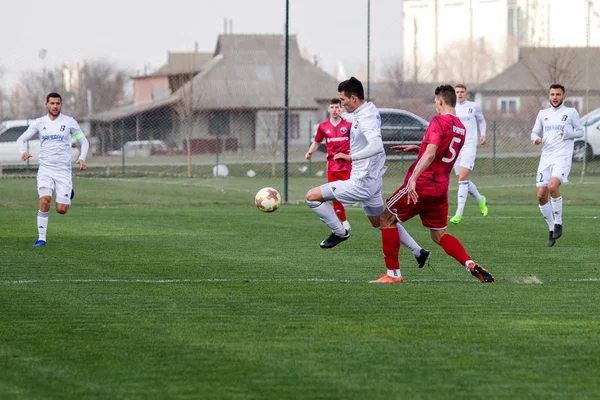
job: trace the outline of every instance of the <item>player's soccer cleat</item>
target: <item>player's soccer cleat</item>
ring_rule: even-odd
[[[348,232],[351,228],[351,227],[348,221],[346,220],[347,221],[343,221],[342,224],[345,230],[346,229]]]
[[[387,273],[382,275],[381,275],[379,279],[371,281],[369,282],[372,283],[402,283],[403,281],[403,277],[401,276],[397,278],[394,278],[390,277]]]
[[[549,234],[549,238],[547,244],[548,247],[552,247],[555,243],[556,239],[554,237],[554,231],[550,231]]]
[[[427,250],[422,248],[420,251],[420,255],[416,257],[415,257],[417,261],[418,265],[419,268],[423,268],[425,265],[431,253]]]
[[[455,215],[455,216],[450,219],[450,222],[454,224],[459,224],[462,220],[462,216],[461,216],[458,214]]]
[[[482,201],[478,203],[482,216],[487,216],[488,214],[488,209],[486,203],[486,197],[484,196],[480,196],[482,197]]]
[[[346,230],[344,235],[342,236],[338,236],[334,233],[332,231],[332,234],[327,238],[320,243],[320,247],[323,248],[332,248],[336,246],[340,243],[348,239],[350,235],[348,231]]]
[[[469,270],[473,276],[474,276],[478,279],[483,283],[493,283],[494,279],[492,275],[484,268],[479,265],[479,264],[473,262],[468,265]]]
[[[73,189],[72,190],[70,195],[70,199],[73,199],[75,195],[75,193]]]
[[[42,240],[38,240],[34,243],[34,247],[45,247],[46,243],[46,241]]]
[[[562,235],[562,231],[563,229],[561,224],[556,224],[554,225],[553,238],[556,239],[557,239],[561,237]]]

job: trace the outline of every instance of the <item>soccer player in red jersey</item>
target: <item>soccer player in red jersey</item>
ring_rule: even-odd
[[[330,115],[329,119],[319,124],[314,140],[305,156],[306,160],[310,159],[313,153],[319,146],[322,141],[325,140],[327,151],[327,166],[328,182],[332,182],[340,180],[348,180],[350,176],[352,164],[341,159],[334,160],[334,156],[338,153],[350,154],[350,131],[352,126],[351,122],[344,121],[341,117],[343,110],[341,107],[341,102],[339,98],[334,98],[329,101],[328,111]],[[350,225],[347,219],[344,206],[338,201],[334,200],[332,203],[336,214],[342,222],[343,226],[346,230],[350,230]]]
[[[394,146],[394,150],[404,152],[419,152],[418,157],[408,170],[403,184],[386,202],[386,208],[380,218],[382,234],[382,246],[387,273],[371,283],[401,283],[403,279],[400,270],[399,260],[400,238],[396,225],[397,221],[404,222],[419,214],[424,227],[429,228],[432,240],[441,246],[447,254],[453,257],[481,282],[494,282],[494,278],[488,271],[472,260],[459,240],[446,232],[448,212],[448,192],[450,177],[456,158],[465,142],[466,129],[455,113],[456,95],[454,88],[450,85],[441,85],[435,89],[435,107],[438,114],[430,122],[421,145]]]

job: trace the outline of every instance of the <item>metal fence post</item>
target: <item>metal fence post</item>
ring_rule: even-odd
[[[121,142],[122,162],[122,175],[125,175],[125,152],[124,148],[125,138],[125,122],[122,118],[121,123]]]
[[[492,127],[493,135],[493,155],[492,170],[492,174],[496,174],[496,122],[494,119]]]
[[[312,144],[312,137],[311,139],[312,133],[312,120],[309,120],[309,131],[308,133],[309,149]],[[309,175],[313,174],[312,173],[312,157],[307,161],[309,161],[308,170]]]

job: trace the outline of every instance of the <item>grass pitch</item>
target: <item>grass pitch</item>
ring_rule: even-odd
[[[262,186],[283,187],[273,179],[156,179],[76,179],[74,205],[66,216],[50,213],[47,248],[33,248],[37,203],[34,179],[0,180],[0,398],[68,399],[127,398],[351,399],[596,398],[600,395],[600,273],[599,269],[600,179],[564,186],[564,235],[553,248],[546,248],[547,228],[537,207],[531,178],[476,181],[487,198],[491,214],[483,219],[470,198],[461,225],[448,227],[463,243],[472,257],[495,274],[496,284],[482,285],[431,241],[417,219],[405,225],[419,243],[433,252],[431,268],[418,269],[412,255],[403,247],[401,257],[404,285],[374,285],[366,283],[384,272],[379,233],[370,226],[359,208],[348,209],[353,236],[334,250],[322,250],[317,245],[329,232],[305,205],[285,205],[273,214],[262,214],[253,207],[253,193]],[[306,180],[290,187],[290,200],[301,200],[305,191],[321,182]],[[396,183],[386,181],[385,190],[391,193]],[[454,212],[455,190],[449,207]]]

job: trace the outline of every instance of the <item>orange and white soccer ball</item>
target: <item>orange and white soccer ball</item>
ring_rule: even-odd
[[[255,203],[258,209],[264,212],[271,212],[275,211],[280,207],[281,197],[279,193],[276,189],[269,187],[265,187],[258,191],[255,197]]]

